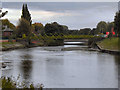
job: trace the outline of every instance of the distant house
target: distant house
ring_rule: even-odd
[[[2,36],[4,37],[8,37],[12,35],[13,32],[14,31],[6,26],[4,26],[4,29],[2,31]]]

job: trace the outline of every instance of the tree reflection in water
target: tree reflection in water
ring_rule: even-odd
[[[32,65],[33,63],[31,59],[32,59],[32,57],[29,53],[28,51],[27,53],[25,53],[21,56],[22,60],[21,61],[21,65],[20,66],[23,77],[23,78],[25,81],[24,80],[25,84],[25,85],[29,85],[31,76],[32,69]]]

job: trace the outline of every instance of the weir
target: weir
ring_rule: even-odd
[[[88,39],[65,39],[64,41],[64,45],[87,45],[88,43]]]

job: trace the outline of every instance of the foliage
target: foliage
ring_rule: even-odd
[[[115,25],[114,26],[115,31],[118,35],[119,37],[120,35],[120,11],[118,12],[117,12],[115,17],[114,20]]]
[[[111,32],[111,30],[114,26],[114,22],[108,22],[107,25],[108,23],[108,28],[107,26],[108,32]]]
[[[17,80],[15,81],[8,77],[9,78],[2,77],[3,78],[0,78],[1,83],[2,81],[2,90],[9,90],[7,89],[12,90],[37,90],[35,89],[36,87],[32,84],[31,84],[28,86],[25,85],[24,82],[19,83],[21,82],[17,82],[17,81],[19,78],[18,76]],[[41,85],[43,84],[39,85],[38,89],[41,90],[43,89],[43,85]]]
[[[63,26],[58,24],[57,22],[54,22],[50,24],[46,24],[44,30],[45,30],[45,34],[49,35],[47,36],[57,35],[61,35],[62,34],[64,29],[63,30]]]
[[[5,77],[3,78],[2,79],[2,89],[9,88],[16,88],[16,85],[14,81],[13,81],[9,78],[6,79]]]
[[[28,36],[30,35],[32,30],[31,29],[30,23],[26,20],[22,18],[22,19],[19,20],[19,23],[17,27],[17,37],[23,38],[22,37],[22,36],[24,33],[27,37]]]
[[[29,12],[27,5],[28,4],[23,4],[22,11],[21,19],[22,18],[23,18],[29,22],[31,26],[32,23],[31,16],[31,14]]]
[[[23,34],[22,37],[24,39],[26,39],[26,34]]]
[[[15,30],[16,29],[15,25],[14,25],[7,19],[3,19],[1,20],[2,22],[2,26],[6,26],[11,29]],[[4,27],[3,28],[4,30]]]
[[[97,26],[95,33],[96,34],[102,33],[106,33],[107,31],[107,23],[104,21],[102,21],[98,23]]]
[[[96,28],[94,28],[90,31],[90,35],[95,35]]]
[[[44,32],[44,27],[42,23],[36,23],[32,24],[32,25],[34,29],[34,32],[37,34],[43,34]]]
[[[80,29],[80,35],[89,35],[91,30],[90,28],[83,28],[85,29]]]
[[[53,36],[47,36],[47,35],[43,37],[42,38],[43,41],[45,46],[57,46],[65,44],[64,43],[64,38],[60,36],[56,36],[52,35]]]

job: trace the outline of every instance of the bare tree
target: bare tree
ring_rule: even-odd
[[[9,11],[2,12],[2,8],[0,8],[0,18],[4,17],[8,12]]]

